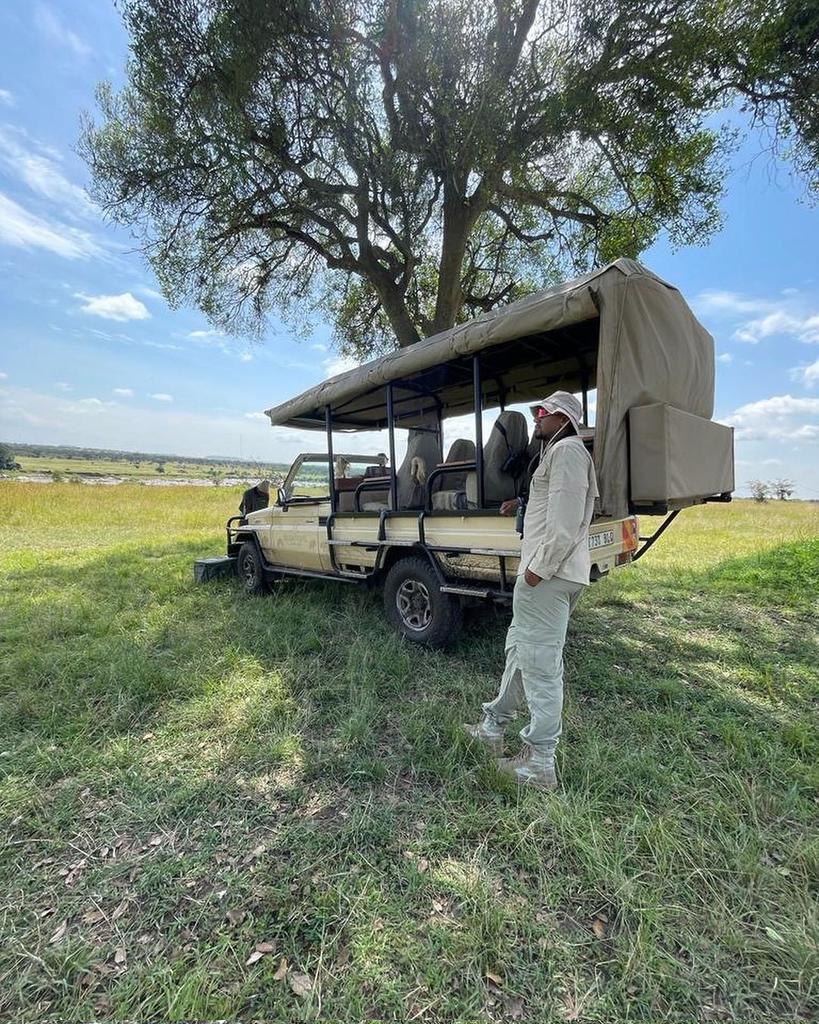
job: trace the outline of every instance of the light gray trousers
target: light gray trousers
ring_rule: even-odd
[[[541,581],[536,587],[529,587],[522,574],[517,577],[513,593],[513,615],[505,643],[506,662],[498,694],[494,700],[482,706],[502,725],[514,718],[525,702],[529,709],[530,721],[520,732],[520,736],[535,752],[548,758],[553,756],[562,728],[563,684],[563,652],[570,615],[583,589],[584,585],[556,578]]]

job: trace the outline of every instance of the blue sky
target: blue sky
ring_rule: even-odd
[[[273,323],[261,345],[218,335],[195,309],[170,311],[128,232],[105,224],[84,195],[85,167],[74,152],[82,110],[93,110],[95,84],[102,79],[121,83],[128,43],[112,0],[4,0],[0,12],[0,440],[57,443],[198,455],[219,454],[283,462],[318,440],[267,427],[259,411],[297,393],[338,370],[340,362],[330,347],[330,328],[319,326],[309,340],[297,340]],[[716,417],[736,427],[738,485],[753,477],[791,476],[801,496],[819,498],[819,284],[816,259],[819,211],[802,203],[803,185],[763,151],[765,139],[753,134],[734,159],[724,200],[725,228],[707,247],[671,251],[662,239],[642,258],[647,265],[680,288],[716,340],[718,357]]]

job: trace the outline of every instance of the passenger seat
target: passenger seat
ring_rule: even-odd
[[[528,428],[526,420],[522,413],[515,411],[506,411],[500,414],[493,427],[483,452],[484,472],[484,500],[487,505],[499,505],[504,501],[517,497],[522,488],[527,464]],[[466,483],[467,502],[469,507],[477,507],[477,473],[469,473]]]
[[[426,479],[440,459],[440,448],[437,434],[429,431],[418,431],[410,430],[407,451],[403,461],[397,472],[398,509],[419,509],[425,507]]]
[[[454,510],[467,508],[465,487],[466,488],[467,469],[458,471],[454,470],[438,477],[433,485],[432,506],[433,510]],[[444,465],[459,463],[474,463],[476,454],[474,442],[468,439],[459,438],[453,442],[446,457]]]
[[[437,436],[434,432],[410,430],[406,454],[396,474],[398,509],[420,509],[424,507],[427,478],[440,459],[440,450]],[[370,497],[361,504],[362,511],[378,511],[389,507],[389,499],[380,502]]]

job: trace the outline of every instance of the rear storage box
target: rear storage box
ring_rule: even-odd
[[[629,415],[630,499],[637,512],[641,506],[657,505],[678,508],[708,497],[726,494],[734,490],[733,429],[662,403],[630,408]]]

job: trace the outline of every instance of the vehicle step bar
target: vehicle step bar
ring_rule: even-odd
[[[461,549],[447,548],[443,549],[439,548],[432,548],[436,550],[457,551],[458,553],[465,551],[473,555],[478,555],[498,557],[520,557],[520,549],[516,550],[508,549],[489,549],[481,548]]]
[[[340,539],[330,539],[327,543],[332,546],[341,547],[355,547],[367,550],[378,550],[380,544],[376,541],[356,541]]]
[[[495,557],[511,557],[516,558],[520,556],[520,550],[506,549],[470,548],[447,545],[421,545],[418,540],[406,539],[389,539],[385,541],[372,541],[350,540],[334,538],[327,541],[331,546],[342,547],[358,547],[368,550],[376,550],[380,547],[415,547],[422,546],[432,552],[457,555],[464,554]]]
[[[471,597],[484,598],[489,597],[492,592],[490,589],[481,589],[450,585],[440,585],[440,592],[445,593]]]

